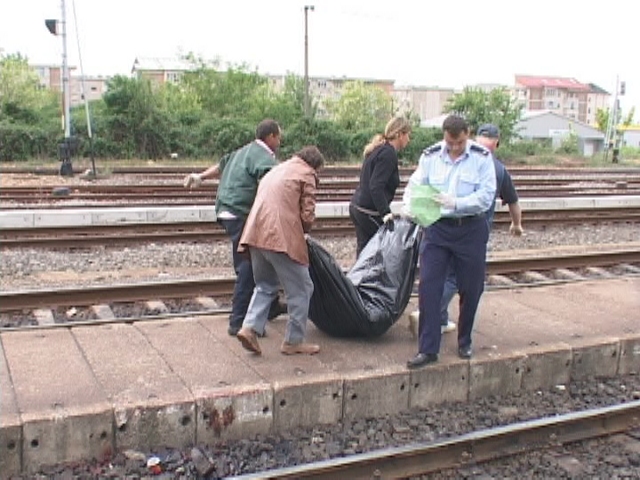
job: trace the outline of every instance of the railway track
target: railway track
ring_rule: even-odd
[[[542,175],[601,175],[606,174],[623,176],[640,174],[640,169],[636,167],[603,168],[579,167],[550,167],[511,165],[507,165],[511,175],[531,176]],[[109,162],[109,171],[111,175],[184,175],[202,170],[202,166],[185,165],[159,166],[118,166],[116,162]],[[49,167],[18,167],[4,166],[0,167],[0,174],[30,174],[48,176],[59,176],[59,166]],[[360,171],[360,164],[352,165],[328,166],[319,172],[320,177],[357,176]],[[400,175],[409,176],[415,169],[415,165],[402,165],[400,169]],[[84,172],[86,167],[75,166],[74,174],[80,174]]]
[[[228,298],[232,295],[235,277],[211,278],[98,286],[89,286],[58,288],[46,290],[3,291],[0,295],[0,313],[31,311],[40,308],[72,307],[140,302],[171,299],[191,299],[199,297]],[[516,288],[524,284],[575,281],[595,277],[599,278],[630,274],[640,274],[640,244],[593,252],[567,253],[560,255],[545,255],[511,258],[506,257],[490,258],[487,263],[487,282],[490,288]]]
[[[356,480],[379,480],[408,478],[435,473],[472,463],[479,463],[540,450],[555,448],[561,445],[629,432],[640,427],[640,401],[633,401],[628,403],[575,412],[483,430],[444,440],[402,447],[388,448],[381,450],[292,467],[233,477],[237,480],[278,479],[312,479],[317,480],[341,478]]]
[[[217,190],[216,185],[194,190],[186,190],[180,185],[110,185],[88,184],[64,187],[20,186],[4,186],[0,191],[0,201],[5,209],[21,209],[32,208],[36,205],[40,208],[77,208],[78,204],[88,207],[102,207],[129,202],[138,205],[160,205],[164,204],[179,205],[210,204],[214,201]],[[513,179],[519,194],[522,198],[540,197],[625,195],[640,195],[640,177],[632,179],[615,179],[599,178],[587,180],[537,179]],[[317,196],[317,201],[324,202],[349,201],[358,184],[358,180],[341,180],[321,183]],[[396,193],[395,200],[401,200],[404,190],[404,182]]]
[[[82,248],[101,245],[109,246],[126,245],[144,242],[164,243],[169,242],[206,242],[226,240],[224,230],[215,222],[183,222],[177,223],[131,224],[105,225],[16,229],[5,228],[0,231],[0,248]],[[580,225],[592,223],[640,223],[640,207],[617,207],[615,208],[581,209],[565,209],[524,212],[524,218],[528,228],[546,225]],[[349,218],[332,218],[318,217],[314,226],[313,235],[318,237],[339,236],[354,236],[354,230]],[[507,228],[511,222],[508,212],[500,211],[495,215],[494,228]]]

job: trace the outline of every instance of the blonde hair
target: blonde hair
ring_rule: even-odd
[[[368,156],[375,148],[387,141],[390,141],[395,139],[402,134],[411,133],[411,125],[407,119],[403,117],[394,117],[386,124],[384,134],[376,134],[365,147],[363,153],[364,157]]]

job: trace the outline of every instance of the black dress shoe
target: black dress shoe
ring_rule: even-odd
[[[407,362],[407,367],[411,369],[414,368],[418,368],[422,366],[437,362],[438,358],[438,354],[432,354],[418,353],[417,355]]]
[[[469,347],[459,347],[458,350],[458,354],[461,359],[470,359],[472,356],[472,351],[471,346],[467,346]]]

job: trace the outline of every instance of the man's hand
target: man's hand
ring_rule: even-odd
[[[183,184],[185,189],[186,188],[195,188],[199,187],[202,183],[203,180],[201,175],[199,174],[193,173],[185,177]]]
[[[512,222],[509,230],[510,234],[516,236],[521,236],[523,233],[523,229],[521,225],[516,225]]]
[[[382,218],[383,223],[386,223],[392,221],[394,218],[393,212],[392,214],[391,212],[387,214]]]
[[[455,210],[456,204],[456,198],[448,194],[444,193],[437,193],[433,198],[435,202],[439,204],[443,207],[449,210]]]

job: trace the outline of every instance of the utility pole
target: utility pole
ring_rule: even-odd
[[[304,111],[305,117],[310,118],[310,108],[309,87],[308,64],[308,10],[314,11],[314,5],[304,5],[304,49],[305,47],[304,56]]]

